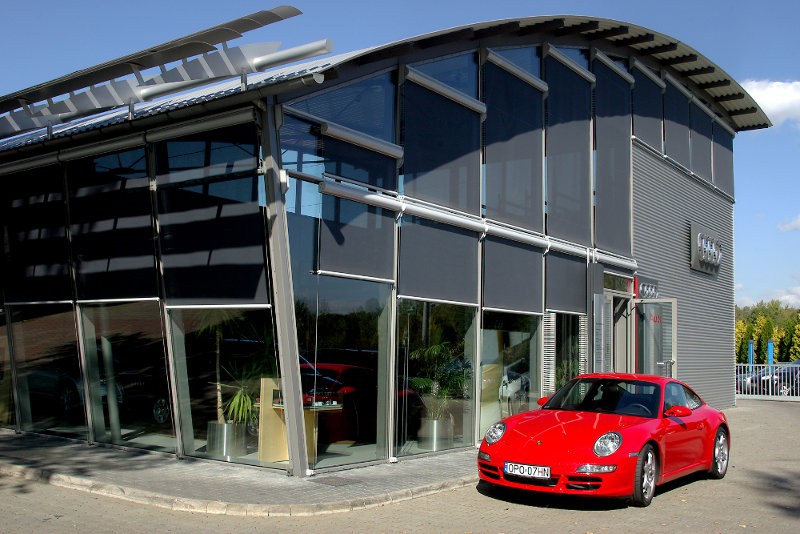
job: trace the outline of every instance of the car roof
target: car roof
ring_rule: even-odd
[[[579,376],[575,378],[609,378],[625,380],[634,380],[651,382],[659,384],[664,384],[668,382],[678,382],[678,381],[669,377],[666,377],[655,375],[628,373],[592,373]]]

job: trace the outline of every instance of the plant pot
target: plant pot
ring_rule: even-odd
[[[216,457],[223,457],[228,460],[232,457],[241,457],[247,455],[247,425],[238,423],[228,423],[208,422],[207,445],[206,450],[209,455]]]
[[[418,444],[419,448],[433,451],[437,451],[452,448],[453,444],[453,422],[449,419],[422,419],[418,433]]]

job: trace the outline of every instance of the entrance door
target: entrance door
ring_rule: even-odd
[[[675,377],[677,360],[677,299],[633,299],[632,308],[636,319],[635,340],[636,360],[635,371],[639,373],[671,377]]]
[[[630,298],[607,292],[602,295],[596,295],[594,313],[595,327],[594,372],[632,372],[633,362],[630,352],[632,324],[630,320],[631,313]]]

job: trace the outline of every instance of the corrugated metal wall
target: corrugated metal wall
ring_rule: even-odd
[[[639,266],[638,275],[658,280],[659,297],[678,298],[677,378],[695,388],[705,401],[719,409],[735,405],[734,370],[734,325],[733,206],[731,202],[705,187],[657,155],[633,143],[633,238],[634,256]],[[690,225],[692,221],[704,225],[719,236],[723,245],[723,258],[717,274],[709,275],[690,270]]]

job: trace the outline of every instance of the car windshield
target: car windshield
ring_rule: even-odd
[[[543,409],[556,410],[580,411],[644,417],[654,418],[659,413],[660,387],[656,384],[644,381],[609,378],[592,377],[594,378],[577,378],[570,381],[563,387],[544,405]]]

